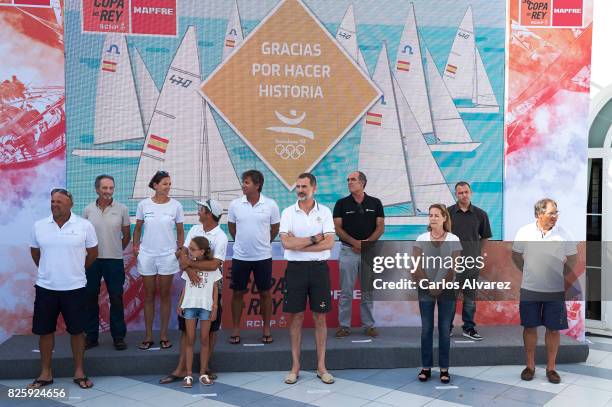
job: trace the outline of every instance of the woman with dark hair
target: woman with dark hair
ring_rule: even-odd
[[[161,324],[160,335],[160,348],[166,349],[172,346],[168,339],[168,328],[171,306],[171,290],[174,274],[180,270],[178,261],[175,254],[177,249],[183,247],[184,237],[183,219],[184,215],[182,205],[177,201],[169,197],[171,182],[170,175],[164,171],[158,171],[150,181],[149,187],[155,191],[154,196],[143,200],[137,205],[136,222],[133,238],[133,246],[134,254],[137,258],[137,268],[143,279],[145,294],[144,308],[146,335],[138,349],[145,350],[151,348],[154,343],[152,330],[155,313],[155,293],[159,283]],[[141,244],[141,232],[144,224],[144,233]]]
[[[451,228],[451,219],[445,204],[434,204],[429,207],[429,221],[428,232],[422,234],[418,237],[413,249],[413,258],[422,258],[414,275],[414,279],[418,284],[418,295],[422,326],[421,337],[421,347],[422,369],[417,378],[424,383],[431,377],[431,370],[433,363],[433,343],[434,313],[437,302],[438,308],[439,355],[440,381],[445,384],[450,382],[449,366],[450,342],[450,326],[455,314],[455,293],[453,288],[455,259],[460,255],[461,245],[458,237],[450,232]]]

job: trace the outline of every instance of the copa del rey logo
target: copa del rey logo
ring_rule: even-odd
[[[313,169],[380,96],[380,92],[305,5],[299,0],[284,0],[270,13],[231,56],[214,71],[200,87],[201,94],[279,178],[288,189],[293,189],[298,174]]]

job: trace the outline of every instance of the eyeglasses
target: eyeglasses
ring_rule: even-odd
[[[156,172],[155,176],[157,176],[168,177],[169,175],[170,174],[166,171],[160,170]]]
[[[558,217],[560,213],[559,211],[554,211],[556,212],[545,212],[544,215],[554,217]]]

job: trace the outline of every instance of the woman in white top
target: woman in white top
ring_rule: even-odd
[[[182,277],[186,282],[182,292],[177,309],[177,313],[185,318],[185,363],[187,374],[183,380],[183,387],[190,388],[193,383],[192,371],[195,336],[197,320],[200,320],[200,371],[199,382],[204,385],[212,385],[213,383],[208,373],[209,351],[209,335],[211,324],[217,317],[218,282],[222,277],[219,270],[209,271],[202,271],[194,269],[197,273],[200,281],[194,284],[184,270]],[[213,256],[207,239],[201,235],[192,239],[188,247],[190,260],[211,260]]]
[[[150,181],[149,187],[155,191],[154,197],[142,200],[137,206],[136,221],[133,238],[133,246],[134,254],[137,258],[137,268],[143,279],[145,291],[144,313],[145,317],[146,336],[138,348],[142,350],[150,349],[153,344],[152,326],[155,315],[155,296],[157,280],[159,282],[161,323],[160,336],[160,348],[166,349],[172,346],[168,339],[168,328],[171,306],[171,289],[174,276],[179,270],[179,264],[175,254],[178,248],[183,247],[184,237],[183,219],[184,215],[182,205],[177,201],[169,197],[171,182],[170,175],[164,171],[158,171]],[[144,235],[141,242],[141,233],[144,224]]]
[[[438,303],[439,361],[441,382],[445,384],[450,383],[449,366],[450,340],[450,326],[455,314],[454,268],[455,260],[461,253],[461,245],[457,236],[451,233],[451,218],[445,204],[434,204],[429,207],[429,221],[428,232],[420,235],[414,245],[413,254],[415,258],[423,256],[423,260],[414,275],[419,287],[418,292],[422,326],[421,335],[421,347],[422,369],[417,377],[421,381],[427,381],[431,376],[431,370],[433,363],[433,334],[435,305]]]

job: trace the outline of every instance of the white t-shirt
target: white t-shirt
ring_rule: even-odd
[[[192,283],[186,273],[183,273],[182,277],[185,281],[185,292],[181,306],[182,309],[191,308],[198,308],[208,310],[212,310],[213,300],[213,293],[214,283],[222,278],[222,276],[219,270],[213,271],[199,271],[198,275],[201,279],[200,283],[194,284]]]
[[[308,237],[320,234],[335,234],[335,228],[331,211],[327,207],[316,202],[312,210],[307,215],[303,210],[299,208],[299,201],[293,205],[284,209],[281,216],[280,227],[279,234],[287,234],[291,232],[295,237]],[[308,252],[284,249],[284,258],[289,261],[321,261],[329,259],[332,250],[326,250],[318,252]]]
[[[522,226],[518,231],[514,240],[512,251],[523,255],[524,262],[521,288],[537,292],[565,292],[565,287],[563,271],[566,257],[577,254],[577,243],[573,241],[571,235],[560,226],[556,226],[543,235],[535,222]]]
[[[420,248],[423,252],[424,261],[429,262],[429,266],[423,264],[423,270],[431,281],[442,281],[449,271],[449,267],[443,267],[448,258],[452,258],[453,253],[462,250],[462,246],[458,237],[448,231],[444,242],[437,242],[442,243],[438,248],[432,244],[431,232],[427,232],[418,236],[416,241],[415,246]],[[439,258],[442,260],[437,260]]]
[[[38,277],[35,285],[51,290],[64,291],[82,288],[86,286],[87,281],[85,271],[86,249],[95,247],[98,243],[94,227],[89,221],[71,213],[69,220],[60,228],[51,216],[37,221],[32,228],[30,247],[40,249],[41,255],[38,268]]]
[[[270,230],[270,226],[280,222],[280,211],[275,201],[261,194],[259,200],[254,206],[250,204],[245,196],[236,199],[231,202],[228,211],[228,222],[236,223],[236,231],[235,242],[233,248],[233,258],[246,261],[257,261],[271,258],[272,254]]]
[[[184,247],[188,248],[189,244],[194,237],[201,236],[207,239],[214,258],[220,260],[221,264],[218,270],[222,276],[223,272],[223,264],[226,258],[228,239],[223,230],[218,226],[207,232],[203,228],[202,224],[198,224],[191,227],[185,240]],[[182,278],[184,279],[188,278],[187,273],[183,271]],[[219,289],[222,289],[222,279],[219,284]]]
[[[175,225],[183,223],[184,219],[183,207],[177,200],[173,199],[163,204],[156,204],[150,197],[139,202],[136,213],[136,220],[144,220],[144,231],[142,241],[140,247],[140,251],[153,256],[164,256],[174,253],[177,248],[177,241],[175,231]]]

